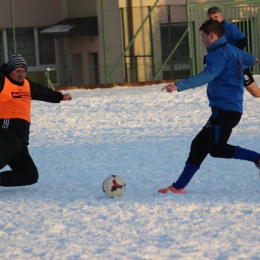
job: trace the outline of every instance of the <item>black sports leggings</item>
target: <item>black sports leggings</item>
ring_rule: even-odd
[[[232,132],[232,130],[239,122],[241,118],[242,114],[238,112],[222,110],[215,108],[211,116],[206,124],[193,140],[191,144],[188,160],[189,161],[198,166],[200,166],[203,161],[209,153],[212,157],[225,158],[233,158],[234,154],[235,146],[226,143],[227,142]]]
[[[5,129],[0,129],[0,170],[7,165],[13,170],[9,171],[4,171],[0,173],[0,186],[10,187],[13,186],[22,186],[34,184],[38,181],[38,171],[28,151],[27,145],[20,141],[14,133],[10,131]]]

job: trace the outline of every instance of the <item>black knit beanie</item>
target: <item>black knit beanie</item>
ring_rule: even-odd
[[[7,73],[9,74],[14,70],[19,67],[22,67],[26,69],[27,72],[27,64],[25,60],[21,55],[22,54],[16,54],[18,55],[13,55],[8,59],[7,66]]]

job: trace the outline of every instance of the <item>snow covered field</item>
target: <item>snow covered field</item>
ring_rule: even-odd
[[[72,101],[55,104],[33,101],[32,108],[32,122],[29,148],[40,174],[39,182],[32,186],[13,188],[0,188],[0,259],[71,259],[136,259],[219,259],[260,259],[260,180],[256,168],[252,163],[235,160],[214,159],[207,157],[202,166],[185,190],[189,193],[184,195],[168,194],[158,194],[156,190],[170,185],[180,174],[188,155],[191,140],[206,122],[210,114],[205,91],[205,86],[180,93],[160,92],[162,85],[136,88],[125,88],[68,91],[74,96]],[[245,92],[244,114],[240,123],[233,132],[230,143],[260,152],[260,100],[252,97]],[[124,178],[126,185],[126,191],[122,198],[109,199],[105,197],[101,188],[103,180],[111,174],[117,174]],[[254,77],[260,86],[260,76]]]

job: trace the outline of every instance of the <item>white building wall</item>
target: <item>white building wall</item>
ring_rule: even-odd
[[[118,0],[104,0],[104,17],[102,13],[102,8],[101,4],[102,0],[97,1],[97,9],[99,32],[99,62],[101,69],[104,73],[100,73],[101,82],[106,82],[105,75],[105,62],[107,65],[107,82],[110,82],[114,80],[118,82],[123,82],[124,80],[123,67],[121,62],[120,65],[112,76],[113,77],[109,78],[111,71],[117,62],[120,58],[123,52],[122,51],[121,23],[120,20],[120,11],[118,5]],[[103,28],[102,21],[103,17],[105,21],[105,49],[103,46]],[[106,51],[106,62],[104,56],[104,51]]]

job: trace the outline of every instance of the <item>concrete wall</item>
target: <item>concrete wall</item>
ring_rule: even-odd
[[[99,45],[98,36],[77,36],[79,37],[65,38],[59,38],[57,46],[58,54],[58,63],[57,65],[59,77],[59,84],[74,84],[72,85],[89,84],[93,81],[92,68],[93,70],[94,65],[89,57],[95,53],[99,53]],[[83,17],[87,17],[96,16],[97,12],[96,1],[90,0],[61,0],[61,11],[62,19],[69,18]]]
[[[120,11],[118,5],[118,0],[108,0],[110,1],[105,0],[104,3],[105,35],[105,40],[106,44],[105,48],[106,54],[107,73],[109,77],[109,75],[114,66],[119,59],[122,53],[122,43],[121,32]],[[101,0],[97,1],[98,27],[99,25],[99,62],[101,69],[104,68],[105,62],[104,57],[103,38],[102,15],[102,11]],[[119,82],[124,80],[123,68],[121,64],[117,69],[115,73],[108,81],[113,81],[114,78]],[[105,73],[100,74],[102,84],[105,82]]]
[[[133,7],[146,6],[152,6],[155,2],[157,0],[132,0],[132,3]],[[186,4],[186,0],[160,0],[157,5],[165,5],[182,4]],[[118,5],[123,8],[128,6],[128,0],[118,0]]]
[[[186,5],[187,1],[188,0],[161,0],[158,2],[158,6],[163,5]],[[133,7],[146,6],[152,6],[155,2],[157,0],[132,0],[132,3]],[[225,2],[225,1],[207,0],[189,0],[189,3],[202,3],[206,4],[212,2],[216,3],[217,2]],[[118,4],[120,8],[127,7],[128,3],[128,0],[118,0]],[[236,2],[234,1],[236,0],[232,1],[232,0],[228,2]]]
[[[67,0],[68,16],[69,17],[74,17],[72,18],[79,17],[88,17],[95,16],[97,15],[96,0]]]
[[[73,37],[75,38],[69,40],[69,46],[71,58],[71,62],[72,68],[74,72],[73,79],[73,83],[80,82],[80,80],[82,80],[80,84],[89,84],[94,81],[93,80],[95,76],[93,73],[94,73],[94,64],[90,58],[91,54],[98,53],[98,38],[97,36],[93,37],[88,36],[86,37]],[[81,73],[82,75],[79,74]]]
[[[17,1],[13,1],[15,26],[18,28],[21,27],[30,27],[34,26],[37,27],[44,26],[48,26],[57,22],[61,20],[60,7],[60,0],[45,0],[43,1],[27,0]],[[11,1],[5,0],[1,0],[0,13],[1,20],[0,27],[5,29],[12,28],[12,20],[11,5]]]

